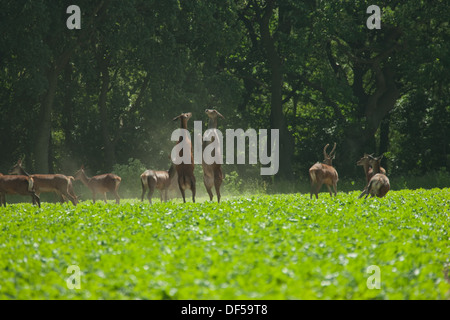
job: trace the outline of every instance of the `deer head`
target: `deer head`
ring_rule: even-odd
[[[174,118],[173,117],[173,121],[177,121],[175,120],[180,119],[181,121],[181,128],[183,128],[187,129],[187,121],[191,118],[192,114],[192,113],[188,112],[190,113],[183,113],[178,116]]]
[[[329,154],[328,155],[326,151],[329,146],[329,144],[326,145],[323,150],[324,158],[324,164],[330,165],[331,167],[332,163],[332,160],[335,159],[335,154],[336,144],[335,142],[333,148]]]
[[[216,119],[218,115],[220,118],[224,119],[226,118],[217,111],[218,110],[212,109],[205,109],[205,112],[208,116],[210,118]]]

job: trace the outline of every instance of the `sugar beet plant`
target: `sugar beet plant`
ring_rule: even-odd
[[[146,202],[123,200],[121,204],[85,201],[77,205],[43,203],[41,208],[27,204],[9,205],[0,209],[0,299],[446,299],[450,298],[449,269],[450,189],[392,191],[383,199],[358,199],[358,192],[340,193],[335,197],[323,196],[313,201],[305,194],[273,195],[225,198],[220,203],[204,201],[182,204],[179,200],[163,203],[156,202],[151,206]]]

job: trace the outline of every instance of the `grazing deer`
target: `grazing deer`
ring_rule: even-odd
[[[328,148],[329,144],[326,145],[323,150],[324,158],[323,164],[318,162],[312,166],[309,170],[311,184],[310,199],[312,199],[312,195],[315,194],[317,200],[318,198],[318,194],[321,187],[325,183],[328,189],[331,197],[332,195],[332,191],[330,186],[333,186],[335,197],[337,192],[338,173],[332,165],[332,161],[335,157],[335,153],[336,143],[334,143],[334,146],[331,152],[327,155],[326,149]]]
[[[103,194],[105,203],[107,202],[106,192],[110,192],[114,194],[117,204],[120,204],[120,198],[118,194],[118,189],[121,181],[120,177],[116,175],[111,173],[98,175],[90,178],[87,176],[84,170],[84,165],[75,173],[74,178],[75,180],[79,180],[92,191],[93,197],[93,204],[96,200],[96,194],[99,193]]]
[[[180,136],[179,140],[177,144],[181,142],[187,144],[190,155],[190,163],[185,163],[175,164],[176,169],[178,177],[178,184],[184,203],[186,202],[185,197],[185,190],[189,188],[192,192],[192,199],[195,204],[196,182],[194,171],[194,163],[192,149],[192,144],[188,134],[183,135],[185,136]],[[174,122],[179,118],[181,123],[180,128],[187,130],[187,122],[191,117],[193,113],[183,113],[173,119]],[[183,157],[183,148],[178,156]]]
[[[172,181],[177,174],[175,167],[173,163],[167,171],[163,171],[147,170],[142,173],[140,177],[141,181],[142,189],[141,201],[143,201],[145,193],[148,187],[148,193],[147,197],[151,205],[152,203],[151,198],[154,192],[155,188],[160,190],[161,202],[166,202],[168,199],[168,191]]]
[[[32,178],[24,175],[6,175],[0,174],[0,206],[3,205],[6,207],[6,194],[28,195],[32,197],[32,203],[35,204],[37,203],[40,209],[40,198],[36,194],[34,190],[34,182]]]
[[[383,154],[377,158],[372,156],[373,155],[368,155],[370,165],[372,166],[374,174],[366,187],[358,198],[362,198],[366,194],[365,199],[370,193],[371,197],[376,196],[380,198],[385,196],[390,189],[390,184],[389,180],[386,175],[381,172],[380,162],[383,156]]]
[[[54,192],[61,197],[61,202],[70,200],[75,206],[78,202],[77,197],[74,193],[72,184],[72,180],[68,177],[64,175],[60,174],[36,174],[30,175],[23,169],[22,165],[22,161],[19,159],[16,165],[12,167],[9,173],[12,174],[24,175],[32,178],[34,182],[34,187],[36,195],[38,196],[42,193],[50,192]]]
[[[371,167],[370,162],[369,156],[373,156],[373,154],[371,155],[365,153],[363,157],[357,162],[357,166],[363,166],[363,167],[367,182],[369,182],[372,177],[374,176],[373,168]],[[386,175],[386,171],[384,168],[380,167],[380,173]]]
[[[222,183],[223,179],[223,175],[221,165],[220,163],[206,164],[204,160],[202,161],[203,177],[203,181],[210,198],[211,202],[213,199],[212,187],[214,186],[216,191],[218,203],[220,202],[221,195],[220,194],[220,187]],[[218,116],[225,119],[217,110],[213,109],[206,109],[205,112],[209,118],[208,129],[217,129],[217,118]],[[214,140],[214,135],[211,141],[204,143],[203,149]],[[215,152],[216,150],[212,151]]]

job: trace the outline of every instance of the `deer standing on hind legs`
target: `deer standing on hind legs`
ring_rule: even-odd
[[[50,192],[54,192],[61,197],[61,202],[70,200],[75,206],[78,202],[77,197],[73,192],[72,179],[64,175],[60,174],[36,174],[30,175],[23,169],[22,165],[22,161],[19,159],[16,165],[12,167],[9,173],[12,174],[24,175],[32,178],[34,182],[34,187],[36,195],[38,196],[42,193]]]
[[[211,189],[214,185],[216,191],[218,203],[220,202],[221,195],[220,194],[220,187],[222,183],[223,179],[223,175],[221,165],[220,163],[206,164],[203,158],[202,164],[203,174],[203,180],[211,202],[213,199],[213,194]],[[205,112],[208,116],[209,120],[208,125],[208,129],[217,129],[217,118],[218,116],[225,119],[217,110],[213,109],[206,109]],[[203,149],[214,141],[214,134],[212,134],[209,142],[204,143]],[[217,148],[212,152],[221,152],[221,145]],[[212,154],[213,158],[216,154]]]
[[[357,166],[363,166],[364,172],[366,177],[367,183],[371,181],[369,180],[374,176],[374,172],[372,166],[371,168],[369,156],[373,156],[373,154],[370,155],[365,153],[363,157],[357,162]],[[386,175],[386,171],[384,168],[380,167],[380,173]]]
[[[87,176],[84,170],[84,165],[75,173],[74,178],[75,180],[79,180],[92,191],[93,197],[93,204],[96,200],[96,194],[99,193],[103,194],[105,203],[107,202],[106,192],[110,192],[114,194],[117,204],[120,204],[120,198],[118,194],[118,189],[121,181],[120,177],[116,175],[111,173],[98,175],[90,178]]]
[[[168,191],[172,181],[176,175],[176,170],[174,165],[172,164],[168,171],[163,171],[147,170],[142,173],[140,177],[141,179],[142,190],[141,201],[143,201],[145,193],[148,187],[148,193],[147,197],[151,205],[152,203],[151,199],[154,192],[155,188],[160,190],[161,203],[168,200]]]
[[[185,190],[189,188],[192,192],[192,199],[195,204],[196,182],[194,171],[194,163],[192,150],[192,146],[187,129],[187,122],[191,117],[193,113],[183,113],[173,119],[173,122],[180,118],[180,129],[184,129],[183,136],[180,137],[177,144],[183,143],[183,147],[180,152],[176,157],[182,159],[181,163],[175,164],[176,172],[177,170],[179,188],[182,195],[183,201],[185,204]],[[183,150],[186,149],[191,154],[184,155]],[[190,163],[185,163],[183,159],[184,158],[190,159]],[[180,160],[178,159],[172,159],[172,163],[175,160]]]
[[[372,167],[374,174],[366,187],[358,198],[362,198],[365,194],[365,199],[370,193],[371,197],[378,196],[376,197],[380,198],[384,197],[390,189],[390,184],[389,180],[385,174],[380,173],[381,171],[380,162],[383,156],[383,154],[377,158],[370,155],[368,155],[369,163]]]
[[[312,199],[312,195],[315,194],[317,200],[318,198],[318,194],[323,184],[325,183],[328,189],[331,197],[332,193],[331,186],[333,186],[335,196],[337,195],[337,191],[338,173],[332,165],[332,161],[335,157],[335,153],[336,143],[334,143],[334,146],[331,152],[327,155],[326,149],[328,148],[329,144],[326,145],[323,150],[324,158],[323,164],[318,162],[312,166],[309,170],[311,184],[310,199]]]

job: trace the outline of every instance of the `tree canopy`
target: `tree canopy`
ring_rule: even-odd
[[[5,172],[18,158],[24,158],[28,171],[37,173],[72,172],[83,163],[96,171],[110,171],[115,164],[126,164],[129,158],[139,159],[148,166],[165,169],[173,144],[170,140],[171,132],[178,127],[171,119],[183,112],[193,112],[193,120],[202,120],[206,126],[205,108],[216,107],[226,118],[218,128],[277,128],[280,133],[280,169],[276,177],[288,180],[306,176],[309,167],[321,158],[323,146],[337,142],[335,165],[342,177],[360,174],[355,162],[365,153],[386,154],[383,165],[392,174],[417,174],[450,167],[450,92],[449,7],[446,1],[380,1],[381,29],[369,29],[366,25],[370,1],[219,0],[197,1],[116,0],[76,1],[81,10],[81,29],[67,29],[69,1],[19,0],[2,2],[0,13],[0,172]]]

